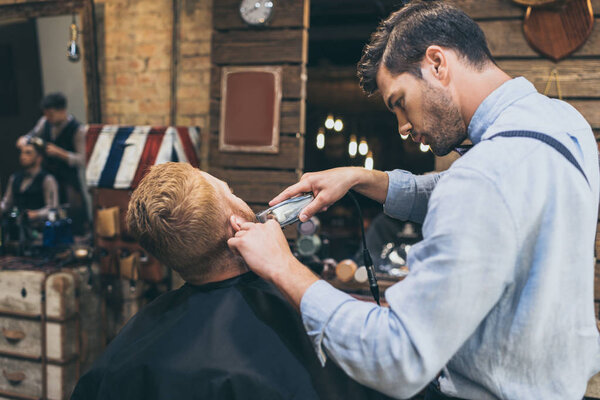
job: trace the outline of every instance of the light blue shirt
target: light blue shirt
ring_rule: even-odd
[[[446,172],[438,175],[416,176],[404,171],[389,171],[389,187],[384,209],[389,216],[423,222],[423,241],[413,246],[408,254],[409,276],[385,291],[389,309],[358,301],[321,280],[313,284],[302,297],[301,310],[304,324],[323,362],[326,354],[358,381],[394,397],[407,398],[421,390],[442,371],[439,383],[444,394],[469,399],[582,399],[590,377],[600,370],[600,339],[595,322],[593,303],[594,245],[599,203],[599,174],[597,146],[589,125],[575,109],[566,103],[543,96],[523,77],[505,83],[488,96],[478,108],[468,128],[468,134],[475,146]],[[553,136],[568,148],[583,168],[591,187],[577,169],[552,147],[536,139],[499,137],[485,141],[493,134],[507,130],[534,130]]]

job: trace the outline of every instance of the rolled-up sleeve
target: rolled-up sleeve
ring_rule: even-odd
[[[415,175],[407,171],[401,170],[386,171],[389,178],[389,183],[388,190],[384,206],[384,212],[391,217],[401,220],[406,220],[418,223],[423,223],[427,211],[427,207],[430,196],[439,180],[446,172],[423,175]]]
[[[411,271],[407,278],[388,289],[384,295],[390,308],[379,307],[374,304],[358,301],[321,281],[312,285],[301,300],[301,311],[305,327],[323,361],[325,352],[347,373],[357,381],[393,397],[407,398],[416,394],[430,382],[475,331],[481,322],[497,302],[513,275],[517,251],[516,225],[503,197],[493,182],[476,172],[457,170],[440,182],[431,198],[429,213],[424,226],[424,240],[413,246],[408,255],[408,261]]]

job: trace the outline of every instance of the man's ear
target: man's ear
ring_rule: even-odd
[[[421,66],[426,72],[445,86],[449,83],[450,74],[448,68],[448,58],[446,52],[448,50],[436,45],[431,45],[426,50],[423,61]]]
[[[233,213],[230,217],[230,221],[231,229],[232,227],[234,233],[239,231],[241,228],[241,224],[248,221],[246,221],[241,217],[234,214]]]

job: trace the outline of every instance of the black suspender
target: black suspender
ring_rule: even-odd
[[[589,186],[590,184],[582,168],[573,155],[564,145],[554,138],[548,135],[536,131],[518,130],[508,131],[500,132],[484,140],[489,140],[495,137],[526,137],[539,140],[551,146],[566,158],[583,176]],[[461,146],[455,150],[462,155],[471,148],[466,146]]]

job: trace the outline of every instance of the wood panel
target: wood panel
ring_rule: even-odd
[[[474,19],[483,19],[516,18],[523,18],[526,8],[515,3],[511,0],[449,0],[449,2],[454,4]],[[600,0],[592,0],[592,5],[595,15],[600,15]]]
[[[600,98],[595,100],[568,100],[568,103],[577,109],[584,117],[591,126],[596,129],[600,128]]]
[[[567,59],[557,64],[549,60],[543,59],[536,59],[534,60],[502,60],[498,62],[499,66],[511,76],[523,76],[534,84],[539,92],[543,94],[550,72],[555,68],[557,68],[561,85],[561,90],[564,97],[600,97],[600,61],[593,59],[585,59],[577,60]],[[558,95],[556,88],[556,83],[552,81],[548,95],[554,97]]]
[[[40,17],[64,15],[79,11],[79,9],[83,8],[85,1],[83,0],[52,0],[21,2],[13,1],[4,1],[0,2],[0,19],[29,18],[36,18]]]
[[[301,99],[305,97],[306,75],[305,67],[302,65],[284,65],[282,68],[282,99]],[[216,99],[221,99],[221,67],[214,66],[211,70],[211,98]]]
[[[499,20],[495,21],[481,21],[479,24],[486,36],[490,50],[495,58],[528,57],[540,57],[540,55],[532,49],[527,42],[523,33],[522,24],[522,20]],[[586,56],[600,56],[600,29],[596,28],[583,46],[569,57]],[[599,23],[597,18],[595,24]]]
[[[278,30],[265,30],[214,32],[213,37],[212,58],[214,63],[220,65],[226,64],[231,65],[237,65],[287,63],[306,63],[307,55],[307,45],[308,35],[306,29],[282,29]]]
[[[274,9],[272,19],[267,23],[268,28],[308,28],[308,12],[305,12],[305,7],[308,7],[308,1],[301,1],[294,0],[290,1],[274,1]],[[214,2],[212,11],[214,20],[214,29],[218,30],[241,29],[258,29],[249,26],[243,21],[239,13],[240,0],[220,0]]]
[[[255,168],[296,170],[301,164],[301,137],[289,136],[282,136],[280,139],[280,150],[278,154],[254,154],[227,152],[220,152],[218,148],[218,135],[211,135],[209,165],[213,167]]]
[[[280,113],[280,135],[295,135],[298,133],[304,134],[304,122],[302,105],[303,101],[293,101],[285,100],[281,102]],[[219,133],[220,109],[220,100],[211,100],[210,111],[210,131],[213,133]]]
[[[214,168],[209,171],[212,175],[227,182],[236,195],[248,203],[259,203],[266,204],[284,189],[298,181],[298,175],[293,171],[244,170],[231,170]]]

